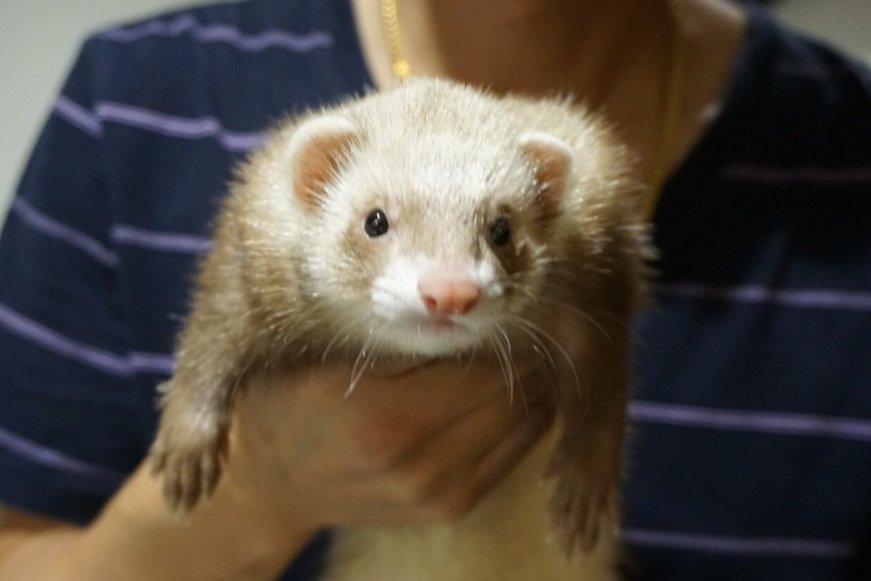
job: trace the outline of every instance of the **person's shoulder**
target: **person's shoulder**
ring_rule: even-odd
[[[236,0],[203,4],[162,12],[146,17],[120,23],[94,31],[85,41],[85,45],[93,49],[123,54],[127,50],[205,46],[214,47],[228,46],[234,48],[258,52],[272,48],[302,48],[323,41],[323,34],[319,34],[317,28],[328,27],[332,15],[327,8],[336,4],[335,0],[320,3],[315,0],[288,2],[281,0]]]
[[[749,9],[747,35],[742,52],[738,60],[728,102],[728,118],[754,137],[756,143],[749,145],[750,149],[759,149],[762,158],[777,157],[819,163],[828,158],[860,162],[871,150],[871,74],[867,64],[831,45],[781,22],[762,9]],[[827,148],[820,148],[819,143],[827,143]]]
[[[356,54],[353,49],[341,50],[355,38],[350,8],[344,0],[235,0],[230,2],[211,3],[175,10],[101,29],[90,35],[82,47],[68,90],[70,99],[85,107],[93,103],[121,103],[174,115],[199,118],[219,114],[214,109],[219,103],[231,117],[239,110],[238,100],[246,101],[254,113],[267,108],[272,101],[279,103],[296,102],[287,87],[301,87],[297,79],[311,79],[316,65],[326,59],[335,67],[335,60],[358,62],[360,58],[343,58],[348,54]],[[260,113],[230,122],[243,127],[262,125]],[[125,111],[125,119],[140,113]]]

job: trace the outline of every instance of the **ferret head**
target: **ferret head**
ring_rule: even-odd
[[[379,353],[436,356],[505,344],[507,336],[530,332],[529,321],[550,292],[545,283],[559,248],[554,223],[563,210],[564,193],[572,187],[573,150],[561,140],[548,133],[514,129],[504,120],[467,116],[453,108],[419,110],[420,119],[407,115],[401,120],[391,116],[397,111],[380,111],[371,109],[349,109],[311,118],[295,128],[286,145],[292,184],[292,196],[303,217],[306,260],[302,276],[307,295],[328,311],[328,319],[335,322],[333,341]]]

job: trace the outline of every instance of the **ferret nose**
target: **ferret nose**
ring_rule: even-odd
[[[448,315],[467,314],[477,303],[481,294],[481,288],[478,282],[467,277],[460,278],[448,276],[430,275],[419,280],[418,288],[420,296],[428,312],[437,315]]]

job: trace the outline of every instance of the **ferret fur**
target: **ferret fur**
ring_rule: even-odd
[[[368,527],[338,532],[325,577],[331,580],[615,580],[617,505],[630,375],[630,321],[644,294],[645,259],[649,256],[638,189],[629,177],[629,157],[600,121],[567,100],[537,100],[493,95],[452,82],[420,79],[285,122],[242,166],[218,220],[212,249],[201,266],[191,312],[179,337],[176,372],[162,387],[162,416],[151,454],[154,470],[163,473],[167,502],[182,514],[211,492],[220,475],[234,395],[257,372],[331,361],[357,361],[349,389],[377,358],[495,358],[501,362],[508,382],[514,381],[511,357],[523,352],[537,353],[555,385],[558,418],[555,425],[511,474],[467,516],[456,522],[426,526]],[[433,312],[423,296],[424,285],[454,289],[457,279],[480,294]],[[389,227],[373,237],[365,223],[377,208]],[[454,301],[460,291],[435,291]]]

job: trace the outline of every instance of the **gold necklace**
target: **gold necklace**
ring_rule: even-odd
[[[643,215],[647,220],[651,220],[671,164],[671,158],[675,140],[679,127],[684,89],[685,50],[683,37],[675,27],[671,36],[670,55],[663,102],[662,121],[643,200]],[[396,0],[379,0],[380,13],[394,78],[401,83],[411,75],[410,65],[403,55]],[[671,0],[673,12],[678,12],[678,0]]]
[[[402,55],[402,45],[396,4],[395,0],[380,0],[380,12],[384,34],[391,60],[391,68],[395,79],[400,82],[404,81],[410,74],[410,67],[408,62]]]

